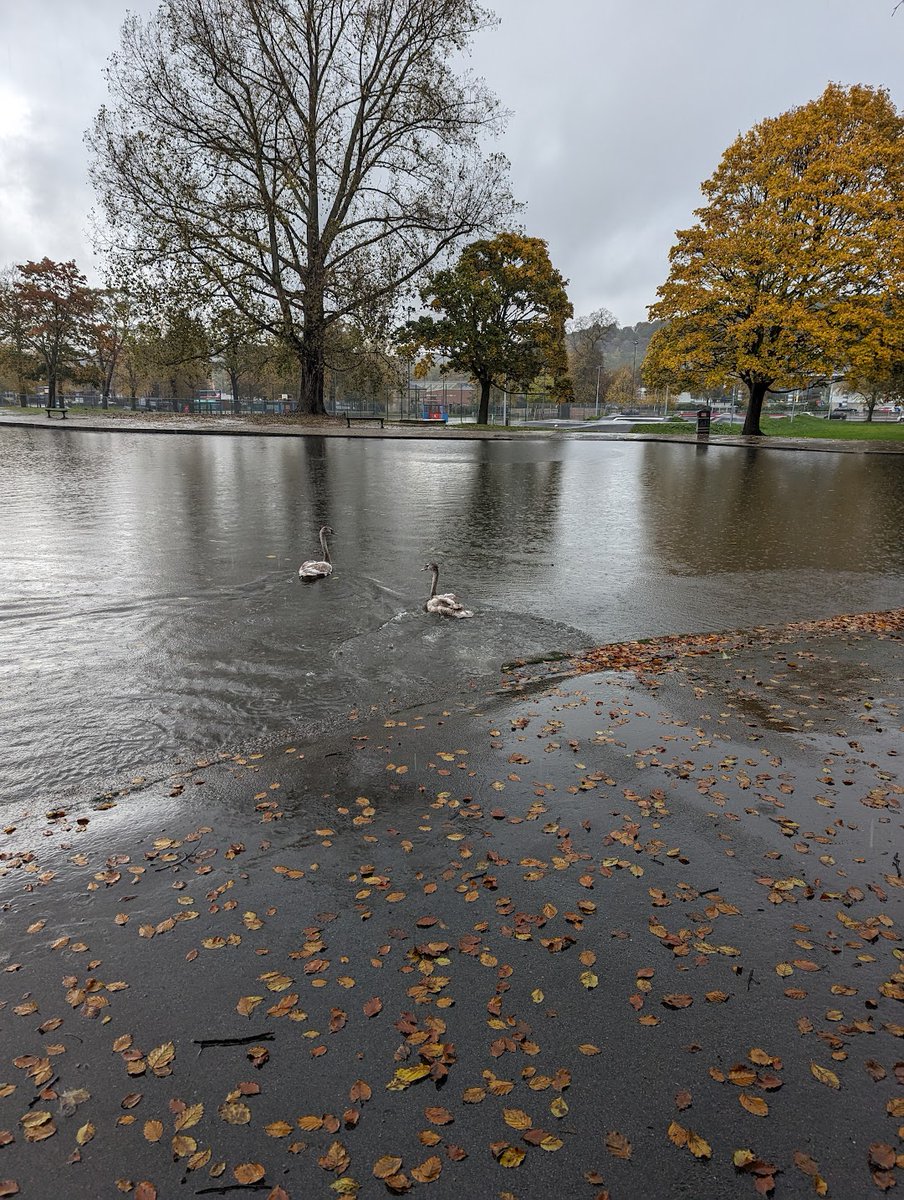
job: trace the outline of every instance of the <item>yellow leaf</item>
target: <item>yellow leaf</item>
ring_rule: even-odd
[[[763,1098],[750,1095],[743,1092],[739,1094],[739,1102],[747,1111],[754,1115],[761,1117],[768,1115],[769,1109],[768,1104]]]
[[[526,1151],[520,1147],[508,1146],[500,1156],[498,1160],[503,1167],[510,1168],[518,1167],[523,1161],[526,1155]]]
[[[532,1120],[528,1114],[521,1109],[505,1108],[503,1111],[503,1117],[506,1124],[517,1130],[525,1130],[531,1128],[533,1124]]]
[[[707,1159],[711,1158],[712,1153],[710,1145],[699,1135],[692,1131],[688,1130],[688,1139],[687,1144],[688,1148],[695,1157],[699,1159]]]
[[[203,1115],[204,1109],[204,1104],[200,1102],[188,1107],[178,1114],[175,1120],[174,1125],[176,1131],[181,1131],[192,1127],[197,1124]]]
[[[672,1121],[669,1126],[667,1131],[669,1139],[678,1147],[683,1147],[687,1144],[688,1136],[688,1131],[676,1122]]]
[[[840,1082],[836,1074],[814,1062],[811,1062],[811,1071],[815,1078],[824,1084],[835,1089],[840,1089]]]
[[[293,1131],[293,1126],[285,1121],[276,1121],[265,1125],[265,1131],[269,1137],[280,1138],[285,1137]]]
[[[93,1124],[89,1122],[81,1126],[76,1133],[76,1140],[78,1145],[83,1145],[92,1140],[95,1135],[96,1130]]]
[[[431,1068],[425,1064],[418,1064],[413,1066],[397,1068],[393,1079],[387,1086],[387,1090],[403,1090],[412,1084],[428,1076]]]
[[[164,1128],[162,1122],[156,1119],[152,1119],[145,1122],[143,1129],[145,1139],[150,1143],[154,1143],[159,1141],[163,1134]]]

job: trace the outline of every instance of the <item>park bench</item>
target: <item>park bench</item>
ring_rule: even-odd
[[[54,407],[49,406],[45,407],[45,411],[48,418],[52,416],[60,416],[65,420],[67,413],[67,407],[61,404],[60,406]]]
[[[384,429],[384,417],[374,414],[345,414],[347,425],[350,429],[352,421],[378,421],[381,429]]]
[[[402,418],[399,423],[403,425],[413,425],[417,426],[424,425],[446,425],[445,418]]]

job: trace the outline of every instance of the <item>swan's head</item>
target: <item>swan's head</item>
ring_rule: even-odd
[[[333,531],[331,527],[326,525],[320,528],[320,536],[327,535],[333,535]]]
[[[427,562],[421,570],[428,571],[434,571],[438,572],[438,565],[434,562]]]

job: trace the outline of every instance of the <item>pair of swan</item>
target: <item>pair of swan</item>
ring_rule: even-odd
[[[432,583],[430,595],[424,606],[426,612],[446,617],[459,619],[474,617],[474,612],[464,607],[453,593],[437,594],[439,567],[434,561],[425,565],[423,570],[432,572]],[[330,526],[323,526],[318,533],[323,554],[323,560],[308,560],[302,563],[299,569],[299,577],[304,581],[311,581],[329,576],[332,572],[332,564],[326,539],[326,535],[332,535],[333,531]]]

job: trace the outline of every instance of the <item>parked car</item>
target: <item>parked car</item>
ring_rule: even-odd
[[[837,409],[830,413],[828,419],[831,420],[846,420],[848,415],[846,411]]]

